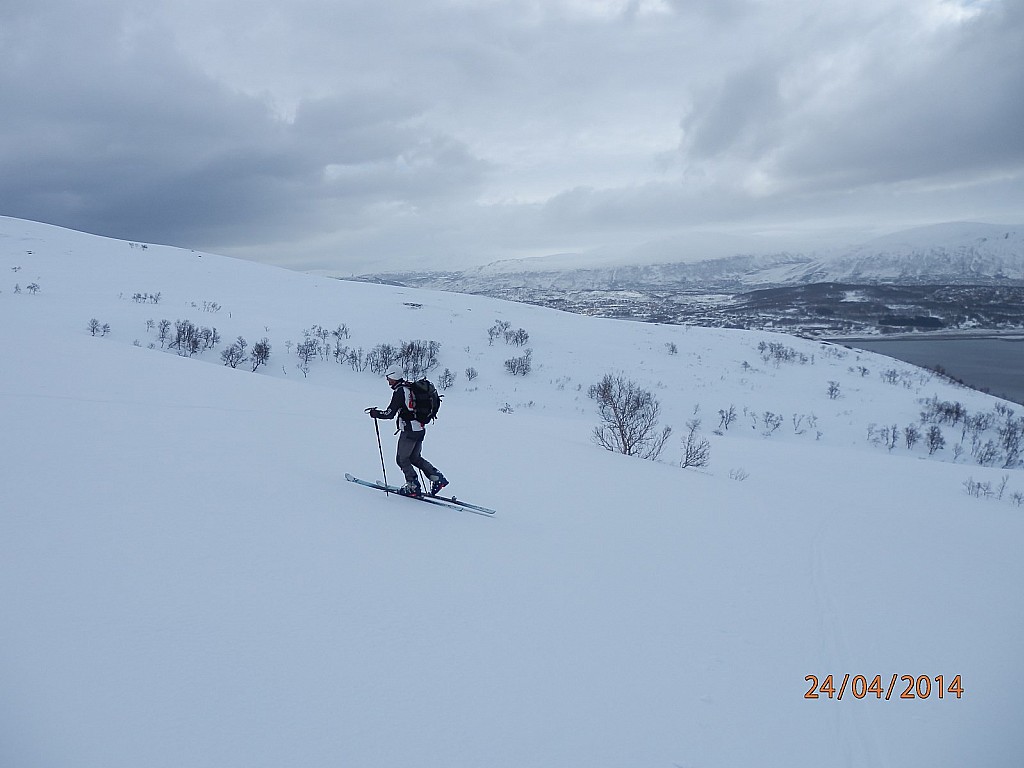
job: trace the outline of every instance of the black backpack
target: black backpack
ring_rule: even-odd
[[[443,396],[439,394],[434,384],[425,378],[406,384],[413,396],[414,404],[413,414],[415,419],[423,424],[427,424],[436,418]]]

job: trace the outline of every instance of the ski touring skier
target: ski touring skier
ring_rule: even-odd
[[[401,495],[417,497],[424,496],[415,470],[421,470],[430,484],[429,493],[432,497],[448,485],[448,481],[440,471],[422,456],[422,446],[426,431],[425,425],[436,415],[439,399],[435,397],[434,403],[423,402],[427,397],[421,385],[426,384],[425,379],[418,382],[408,381],[395,372],[389,372],[385,377],[393,395],[387,409],[369,408],[365,410],[372,418],[389,420],[397,417],[397,428],[398,440],[396,460],[405,477],[406,483],[398,491]],[[420,392],[420,402],[416,397],[416,392]]]

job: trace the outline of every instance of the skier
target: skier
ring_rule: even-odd
[[[445,476],[421,455],[422,445],[426,433],[424,423],[417,419],[416,404],[411,382],[405,380],[396,373],[390,371],[386,376],[387,383],[393,391],[391,402],[384,411],[373,407],[366,410],[373,419],[387,419],[398,418],[398,431],[397,464],[402,470],[407,482],[398,491],[401,495],[421,497],[423,493],[415,469],[420,469],[430,481],[430,495],[435,495],[449,484]]]

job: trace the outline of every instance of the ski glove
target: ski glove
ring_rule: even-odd
[[[378,419],[382,418],[382,413],[379,409],[375,408],[370,408],[365,410],[369,413],[371,418]]]

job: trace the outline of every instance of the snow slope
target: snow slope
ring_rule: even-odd
[[[878,356],[770,334],[648,325],[583,317],[478,297],[333,281],[170,247],[133,245],[17,220],[0,219],[0,409],[0,765],[21,768],[417,766],[722,768],[736,766],[1020,766],[1024,757],[1021,729],[1024,510],[1009,499],[1024,488],[1023,475],[951,456],[960,429],[944,426],[948,446],[931,458],[921,445],[889,451],[866,440],[869,424],[914,423],[927,396],[959,401],[976,414],[999,402]],[[343,474],[380,477],[376,438],[363,408],[386,403],[389,393],[378,376],[317,359],[305,378],[286,348],[315,323],[350,326],[353,346],[417,338],[441,341],[441,364],[458,374],[424,451],[450,478],[452,493],[498,508],[493,520],[388,496],[344,482]],[[654,392],[678,436],[697,406],[712,452],[709,467],[683,470],[676,436],[658,463],[607,453],[589,440],[598,417],[585,389],[612,370],[623,372]],[[145,322],[164,318],[217,326],[224,340],[269,338],[271,363],[257,372],[224,367],[213,349],[190,359],[162,349]],[[891,698],[806,699],[807,675],[873,676],[961,677],[963,694],[902,701],[900,679]],[[522,351],[486,339],[496,318],[529,331],[534,370],[527,378],[508,375],[502,361]],[[805,363],[765,361],[759,343],[780,344],[806,355]],[[964,481],[998,484],[1007,477],[1003,499],[968,497]],[[753,416],[784,414],[784,424],[767,438]],[[382,424],[389,480],[397,479],[390,428]],[[732,405],[740,418],[717,436],[718,411]],[[107,337],[89,335],[91,317],[112,327]],[[162,294],[159,305],[132,301],[139,292]],[[829,399],[827,382],[837,381],[842,395]]]

